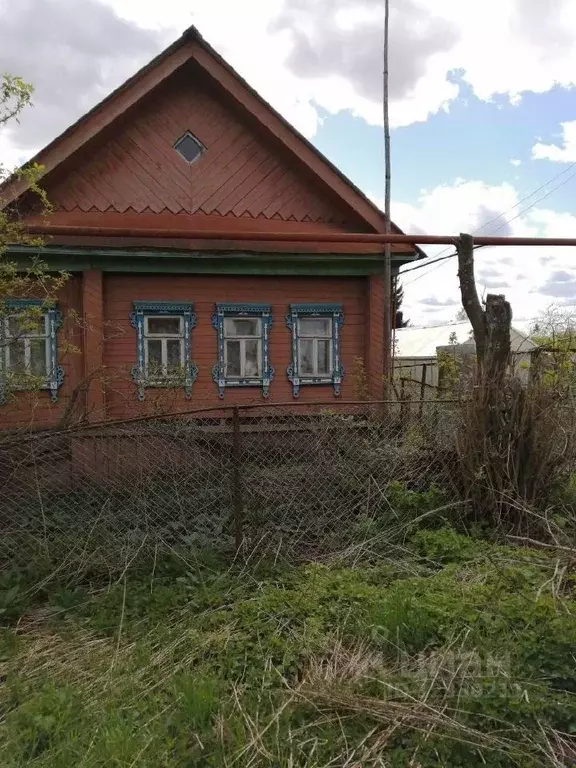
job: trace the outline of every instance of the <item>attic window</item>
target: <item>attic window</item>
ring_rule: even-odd
[[[203,145],[189,132],[187,132],[175,142],[174,147],[179,154],[190,164],[196,161],[202,153],[204,149]]]

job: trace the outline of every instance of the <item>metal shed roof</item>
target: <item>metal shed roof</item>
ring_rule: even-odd
[[[464,321],[429,327],[409,327],[396,330],[395,358],[435,358],[437,347],[449,345],[455,340],[457,344],[461,344],[473,342],[471,324],[467,321]],[[513,327],[511,331],[512,352],[528,352],[537,347],[528,336]]]

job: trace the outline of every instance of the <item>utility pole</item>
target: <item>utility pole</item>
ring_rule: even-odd
[[[390,235],[391,227],[390,209],[391,205],[391,164],[390,141],[389,108],[389,15],[390,8],[389,0],[384,0],[384,29],[383,70],[383,110],[384,132],[385,182],[384,212],[385,216],[385,233]],[[390,383],[392,372],[391,368],[392,356],[392,281],[391,258],[391,243],[385,243],[384,250],[384,349],[383,394],[384,400],[389,399]]]

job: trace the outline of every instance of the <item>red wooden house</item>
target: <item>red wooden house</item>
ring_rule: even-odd
[[[357,358],[363,361],[372,397],[381,397],[384,346],[383,323],[383,245],[321,240],[328,233],[384,233],[385,215],[265,102],[192,28],[183,36],[33,158],[44,166],[43,185],[55,210],[48,220],[52,232],[40,256],[55,270],[63,269],[72,274],[55,307],[47,311],[39,332],[11,342],[8,324],[0,354],[0,380],[5,381],[12,368],[31,367],[47,378],[34,403],[34,423],[44,426],[60,424],[64,414],[96,421],[129,417],[159,408],[165,411],[215,403],[246,403],[256,399],[313,401],[356,397],[353,369]],[[42,225],[24,181],[12,178],[1,191],[4,204],[15,204],[30,226]],[[17,392],[0,407],[0,423],[8,427],[30,420],[30,398]],[[411,246],[393,245],[393,272],[420,254]],[[12,247],[9,258],[23,262],[37,252],[30,247]]]

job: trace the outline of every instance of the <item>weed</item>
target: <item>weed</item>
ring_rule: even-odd
[[[497,545],[464,536],[445,526],[434,530],[417,529],[405,547],[424,564],[416,576],[391,563],[351,568],[335,563],[282,567],[269,563],[224,567],[214,558],[188,563],[158,559],[151,574],[138,569],[102,590],[59,588],[41,608],[32,604],[14,629],[6,629],[0,640],[1,685],[0,764],[15,768],[30,764],[57,768],[113,766],[294,766],[309,768],[332,765],[392,766],[417,765],[534,767],[559,765],[573,745],[576,728],[575,665],[576,631],[571,594],[562,589],[555,556],[546,552]]]

